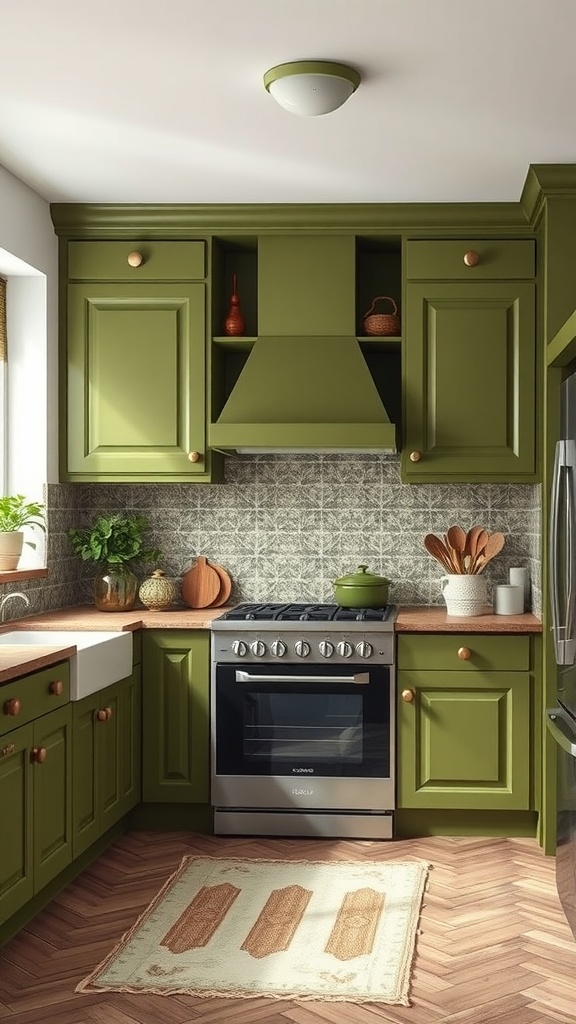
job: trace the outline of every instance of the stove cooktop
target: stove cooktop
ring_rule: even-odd
[[[365,622],[378,623],[391,622],[395,616],[395,606],[390,605],[380,608],[343,608],[334,604],[310,604],[300,603],[283,604],[279,603],[267,604],[254,604],[246,603],[238,605],[214,620],[214,623],[226,621],[235,622],[332,622]]]

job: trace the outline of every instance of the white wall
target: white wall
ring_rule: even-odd
[[[8,336],[10,347],[10,331],[14,339],[14,393],[11,404],[11,416],[17,414],[19,428],[24,424],[27,430],[19,429],[9,453],[10,488],[18,487],[31,494],[30,480],[32,475],[43,483],[58,482],[58,362],[57,317],[58,244],[50,217],[48,202],[0,165],[0,273],[8,279],[8,298],[9,309]]]

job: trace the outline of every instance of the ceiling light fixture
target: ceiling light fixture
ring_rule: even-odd
[[[361,76],[356,70],[344,64],[327,61],[311,60],[301,60],[277,65],[266,72],[263,79],[265,88],[281,107],[300,116],[315,116],[328,113],[342,106],[357,88],[361,81]]]

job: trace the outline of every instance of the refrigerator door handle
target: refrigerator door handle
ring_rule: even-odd
[[[575,500],[573,480],[576,463],[576,442],[572,440],[559,440],[556,445],[551,497],[550,526],[549,540],[551,628],[553,635],[556,661],[558,665],[573,665],[576,658],[576,641],[571,634],[574,620],[575,598],[572,570],[575,551]],[[560,525],[563,521],[566,551],[563,558],[560,549]]]
[[[546,709],[547,725],[554,738],[561,748],[576,759],[576,735],[571,718],[563,708],[558,707],[551,709]]]

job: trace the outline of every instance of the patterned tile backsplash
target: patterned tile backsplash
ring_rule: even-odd
[[[232,456],[226,463],[226,483],[215,485],[175,484],[77,484],[49,485],[45,494],[48,511],[48,578],[7,587],[27,592],[33,612],[91,602],[92,566],[82,565],[74,554],[66,533],[71,526],[87,526],[97,513],[138,512],[149,521],[148,539],[165,554],[161,567],[171,576],[179,579],[200,553],[223,565],[234,579],[232,601],[332,601],[332,580],[363,565],[391,579],[390,600],[397,604],[442,604],[440,580],[443,570],[422,547],[426,532],[442,534],[455,522],[467,529],[477,523],[506,534],[505,548],[486,570],[489,585],[507,581],[509,566],[527,566],[530,574],[533,610],[538,614],[541,606],[540,563],[541,530],[539,485],[511,484],[401,484],[399,458],[369,455]],[[23,614],[15,601],[14,616]]]

